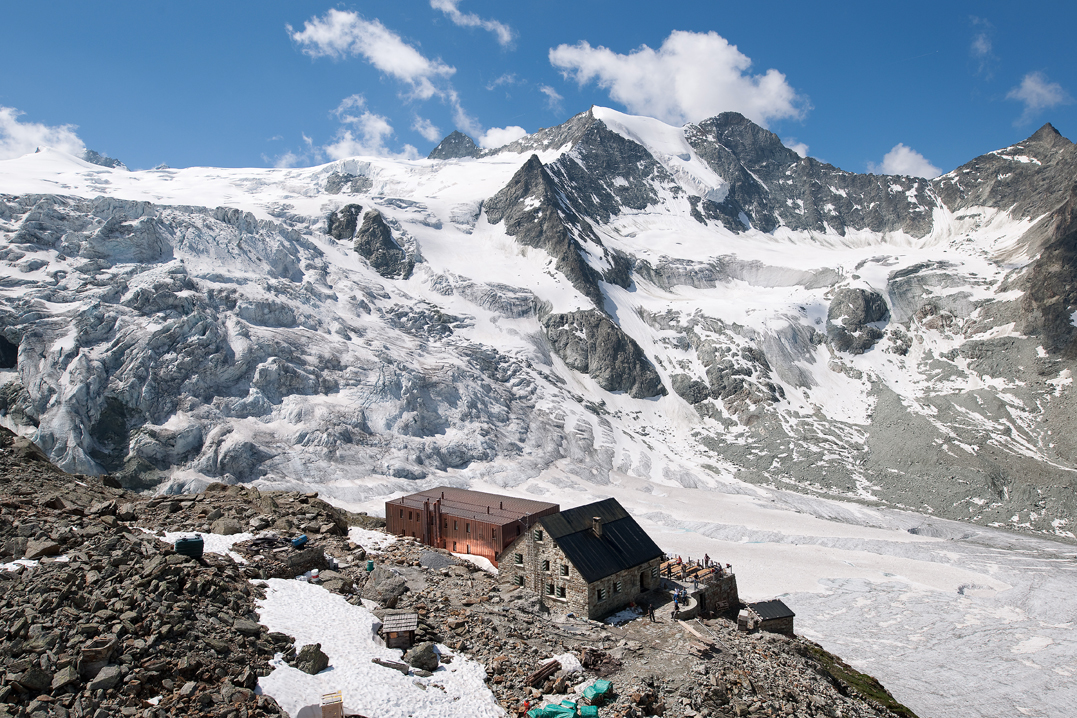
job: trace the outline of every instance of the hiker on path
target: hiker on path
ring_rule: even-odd
[[[709,568],[710,560],[709,554],[705,554],[704,559],[704,566],[705,568]]]
[[[648,614],[651,622],[655,622],[655,613],[653,604],[648,604]]]

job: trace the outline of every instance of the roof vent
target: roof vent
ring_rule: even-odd
[[[592,518],[592,528],[593,532],[596,537],[601,538],[602,534],[602,518],[597,516]]]

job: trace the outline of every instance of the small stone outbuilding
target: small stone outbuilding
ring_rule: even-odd
[[[740,612],[738,616],[738,630],[747,631],[760,630],[794,637],[794,621],[795,613],[779,599],[747,604]]]
[[[664,553],[619,503],[613,498],[553,514],[539,517],[532,526],[503,551],[499,568],[500,581],[511,586],[524,586],[536,592],[550,610],[559,613],[572,613],[594,619],[608,615],[626,606],[660,584],[659,569]]]

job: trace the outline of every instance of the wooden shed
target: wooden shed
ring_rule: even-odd
[[[414,644],[418,621],[418,613],[397,613],[384,616],[380,633],[385,643],[386,647],[407,650]]]

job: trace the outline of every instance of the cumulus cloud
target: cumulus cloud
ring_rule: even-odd
[[[491,128],[478,137],[478,143],[482,148],[491,149],[501,147],[514,141],[526,136],[527,132],[522,127],[516,126],[509,126],[502,128]]]
[[[405,145],[402,151],[398,153],[391,152],[386,146],[386,141],[395,134],[387,117],[368,111],[365,106],[365,100],[362,95],[352,95],[343,99],[340,104],[333,112],[342,124],[335,134],[333,141],[317,149],[317,155],[335,160],[356,156],[390,156],[413,159],[418,157],[418,151],[412,145]]]
[[[562,104],[563,96],[558,93],[555,89],[547,85],[540,85],[538,90],[547,97],[546,102],[547,108],[556,113],[562,112]]]
[[[380,71],[410,86],[412,97],[426,99],[440,94],[435,82],[454,74],[456,69],[438,60],[429,59],[376,19],[368,21],[355,12],[331,9],[323,17],[315,17],[305,22],[303,30],[297,32],[290,25],[286,26],[292,40],[302,47],[304,52],[314,58],[325,56],[340,59],[350,56],[362,57]]]
[[[442,135],[440,129],[436,126],[428,119],[423,118],[416,116],[412,125],[412,129],[416,131],[428,141],[435,141],[441,139]]]
[[[11,159],[35,152],[39,148],[49,147],[81,158],[87,148],[75,132],[78,126],[70,124],[51,126],[45,124],[19,121],[19,117],[24,114],[15,108],[0,106],[0,160]]]
[[[1041,111],[1055,107],[1059,105],[1072,103],[1074,99],[1057,83],[1048,81],[1047,77],[1041,72],[1032,72],[1025,75],[1020,85],[1011,89],[1006,98],[1024,103],[1024,112],[1013,124],[1018,125],[1026,124],[1035,118]]]
[[[581,87],[593,81],[609,92],[611,99],[622,104],[632,113],[648,115],[675,124],[701,120],[724,111],[738,111],[761,125],[777,119],[802,117],[808,108],[807,102],[788,83],[784,74],[774,69],[758,74],[750,74],[751,60],[718,34],[673,31],[657,51],[644,45],[628,54],[618,54],[604,47],[591,47],[585,40],[576,45],[561,45],[549,51],[549,61],[568,78],[574,78]]]
[[[895,146],[884,156],[881,164],[868,163],[869,172],[887,175],[904,175],[931,179],[940,175],[941,170],[928,161],[923,155],[911,148],[900,143]]]
[[[508,47],[514,38],[514,34],[510,27],[496,20],[483,19],[473,13],[463,13],[457,8],[461,0],[430,0],[431,7],[446,14],[455,25],[463,27],[479,27],[493,33],[502,47]]]
[[[782,141],[785,146],[795,152],[801,157],[807,157],[809,149],[809,146],[805,143],[796,141],[795,138],[787,138]]]

